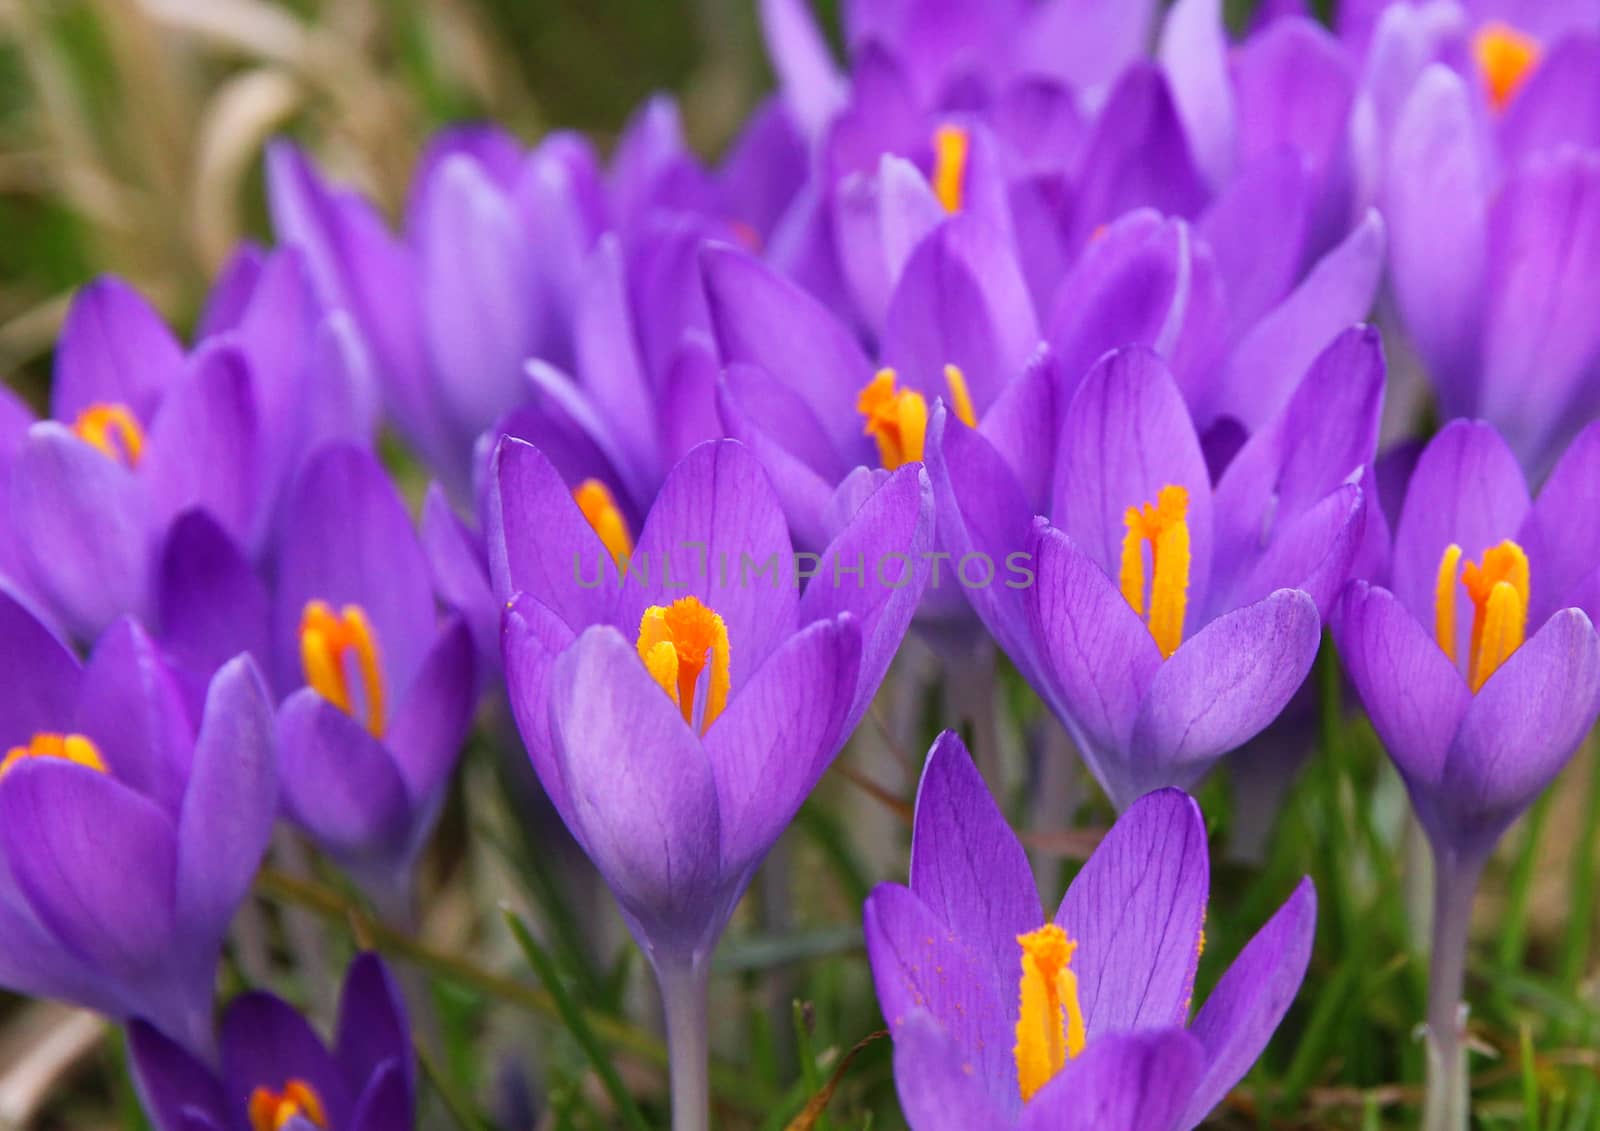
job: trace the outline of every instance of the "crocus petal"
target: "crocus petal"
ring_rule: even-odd
[[[1235,159],[1236,112],[1228,68],[1228,44],[1220,0],[1179,0],[1167,14],[1161,36],[1160,57],[1199,169],[1213,187],[1225,184]]]
[[[1092,1042],[1028,1103],[1018,1124],[1018,1131],[1166,1131],[1190,1125],[1177,1119],[1204,1070],[1205,1057],[1199,1042],[1179,1026],[1150,1032],[1110,1034]]]
[[[1592,574],[1600,560],[1600,523],[1573,520],[1578,516],[1600,515],[1600,424],[1591,424],[1570,444],[1544,484],[1516,539],[1526,550],[1531,571],[1529,624],[1541,624],[1557,609],[1573,605],[1572,595],[1578,585]],[[1600,609],[1584,608],[1591,618],[1600,614]]]
[[[1198,224],[1198,232],[1213,254],[1227,293],[1227,318],[1230,329],[1237,332],[1253,325],[1293,288],[1304,261],[1312,201],[1312,183],[1299,155],[1287,150],[1276,150],[1251,163],[1229,182]],[[1261,231],[1273,231],[1274,239],[1263,241],[1258,236]],[[1214,0],[1203,0],[1215,9]]]
[[[1577,609],[1559,611],[1482,685],[1465,714],[1445,762],[1441,806],[1451,813],[1459,831],[1496,835],[1555,778],[1592,726],[1600,706],[1600,641],[1587,617]]]
[[[408,1102],[414,1082],[410,1032],[404,1000],[398,985],[383,961],[374,952],[357,955],[346,974],[340,997],[334,1055],[344,1079],[355,1081],[369,1081],[387,1064],[395,1064]],[[382,1125],[374,1124],[373,1131],[378,1131]]]
[[[308,687],[291,695],[279,709],[277,721],[280,786],[286,816],[313,836],[320,845],[349,864],[389,858],[404,852],[413,812],[405,782],[391,755],[361,724]]]
[[[1313,266],[1299,286],[1253,328],[1233,352],[1198,418],[1207,421],[1223,415],[1234,416],[1250,430],[1257,428],[1285,403],[1298,380],[1338,333],[1367,317],[1372,307],[1384,262],[1385,228],[1377,212],[1368,212],[1347,237]]]
[[[574,329],[578,372],[608,429],[631,459],[643,468],[658,469],[659,458],[656,423],[650,410],[655,398],[639,352],[638,339],[628,301],[622,254],[615,235],[604,236],[590,259],[580,289]]]
[[[1483,335],[1482,413],[1496,422],[1512,447],[1535,473],[1542,472],[1551,460],[1548,444],[1566,439],[1570,412],[1585,421],[1594,408],[1594,394],[1582,387],[1600,354],[1600,331],[1590,314],[1600,300],[1600,280],[1580,266],[1600,258],[1600,156],[1585,152],[1562,151],[1511,176],[1490,211],[1488,261],[1492,266]]]
[[[1385,208],[1392,232],[1390,269],[1395,298],[1410,339],[1420,353],[1439,391],[1445,412],[1453,416],[1476,408],[1475,372],[1486,280],[1486,218],[1489,172],[1470,95],[1461,77],[1440,63],[1423,73],[1397,121],[1386,167]]]
[[[33,425],[10,475],[11,515],[20,554],[33,584],[74,636],[91,640],[121,613],[143,614],[152,553],[147,496],[142,483],[127,469],[54,422]]]
[[[1221,979],[1196,1017],[1190,1033],[1200,1041],[1205,1053],[1205,1071],[1187,1107],[1182,1126],[1192,1126],[1201,1121],[1255,1063],[1299,990],[1314,942],[1317,905],[1316,892],[1309,878],[1305,878],[1271,920],[1254,936]]]
[[[0,699],[0,734],[6,735],[8,742],[23,741],[36,732],[59,731],[74,709],[81,680],[80,664],[70,650],[20,598],[8,590],[0,586],[0,685],[8,689]]]
[[[1378,330],[1360,325],[1344,332],[1318,357],[1281,413],[1248,440],[1228,465],[1216,489],[1218,573],[1236,571],[1275,539],[1278,531],[1317,504],[1373,459],[1382,408],[1385,365]],[[1279,582],[1279,586],[1297,584],[1296,578]]]
[[[1161,654],[1150,632],[1103,569],[1061,531],[1046,526],[1036,532],[1030,551],[1037,581],[1023,593],[1033,647],[1038,650],[1044,683],[1039,689],[1064,723],[1088,742],[1084,756],[1101,781],[1123,805],[1137,795],[1126,789],[1124,756],[1140,704],[1162,664]]]
[[[806,5],[796,0],[762,0],[760,7],[761,24],[769,56],[779,76],[786,103],[806,136],[817,137],[844,101],[845,93],[844,81],[833,62],[825,40]]]
[[[1351,56],[1328,31],[1309,18],[1277,20],[1242,43],[1230,60],[1238,116],[1238,146],[1241,159],[1248,161],[1287,144],[1302,154],[1311,171],[1329,192],[1327,181],[1338,174],[1334,167],[1343,158],[1349,127],[1349,111],[1357,80]]]
[[[705,755],[714,767],[722,841],[722,868],[730,875],[749,869],[765,854],[805,800],[847,735],[841,731],[855,700],[862,645],[859,625],[849,616],[812,623],[778,648],[730,701],[727,708],[704,735]]]
[[[926,552],[932,547],[934,527],[933,492],[925,472],[910,464],[890,474],[853,513],[847,524],[821,554],[797,610],[800,625],[849,613],[859,626],[862,648],[859,675],[851,709],[841,726],[841,738],[855,728],[888,670],[921,599],[928,575]]]
[[[499,655],[500,604],[492,589],[482,545],[456,514],[442,486],[436,482],[431,484],[425,496],[419,533],[424,551],[429,560],[433,582],[442,602],[468,622],[479,657],[491,659]]]
[[[544,455],[530,444],[507,437],[498,446],[491,475],[486,537],[491,577],[497,597],[504,602],[515,592],[527,592],[577,629],[600,618],[614,591],[616,572],[609,553],[574,501],[572,491]]]
[[[627,581],[620,593],[614,624],[635,635],[644,609],[693,595],[724,619],[733,656],[731,678],[734,693],[795,626],[797,595],[794,585],[780,583],[775,590],[742,583],[745,568],[764,569],[775,559],[780,579],[789,575],[793,554],[781,506],[763,468],[745,446],[726,439],[699,445],[676,466],[662,487],[636,545]]]
[[[1190,279],[1190,230],[1183,224],[1141,209],[1113,221],[1099,237],[1092,241],[1058,287],[1047,337],[1060,362],[1066,390],[1075,389],[1089,368],[1109,350],[1140,343],[1160,352],[1171,353],[1184,322]]]
[[[1151,36],[1156,5],[1148,0],[1131,0],[1127,3],[1108,5],[1088,0],[1067,0],[1028,8],[1032,21],[1025,34],[1019,36],[1022,54],[1018,65],[1026,70],[1053,75],[1073,86],[1092,87],[1113,81],[1145,48]]]
[[[1347,591],[1331,620],[1340,655],[1377,733],[1404,777],[1420,785],[1438,784],[1456,731],[1473,698],[1463,678],[1427,632],[1390,591],[1357,581]]]
[[[124,988],[126,1009],[141,993],[151,995],[140,1011],[157,1021],[161,1006],[183,1007],[177,1002],[162,1002],[175,934],[175,839],[173,825],[157,805],[105,774],[55,760],[30,760],[9,770],[0,792],[0,837],[10,869],[31,907],[63,947]]]
[[[1021,270],[1001,239],[973,216],[963,214],[939,226],[923,240],[906,264],[888,307],[881,349],[883,364],[895,369],[901,380],[930,394],[945,395],[945,365],[955,365],[963,373],[978,411],[986,411],[1001,388],[1019,374],[1038,342],[1039,333]]]
[[[1164,76],[1152,62],[1134,62],[1121,73],[1082,152],[1078,174],[1078,194],[1074,223],[1078,243],[1088,238],[1095,228],[1136,207],[1150,207],[1170,216],[1191,217],[1197,214],[1208,195],[1203,180],[1193,164],[1183,125]]]
[[[168,531],[161,553],[155,603],[163,648],[195,675],[205,679],[230,657],[246,651],[264,661],[270,657],[270,602],[264,584],[236,541],[204,510],[185,511]]]
[[[275,629],[282,686],[299,686],[299,626],[307,603],[319,599],[336,609],[349,602],[361,607],[374,630],[384,686],[393,695],[409,685],[433,636],[435,616],[427,563],[402,498],[374,454],[344,445],[327,447],[310,462],[294,491],[288,513],[293,516],[283,540],[279,569],[279,596]]]
[[[134,1021],[127,1029],[127,1044],[131,1075],[143,1109],[153,1121],[157,1131],[186,1131],[186,1115],[202,1112],[219,1129],[227,1125],[222,1089],[210,1070],[182,1047],[142,1021]]]
[[[1351,566],[1362,546],[1368,509],[1366,494],[1357,483],[1347,483],[1329,493],[1324,499],[1299,515],[1290,515],[1272,534],[1272,539],[1229,590],[1226,599],[1213,600],[1213,610],[1219,613],[1259,601],[1283,587],[1301,590],[1311,597],[1320,617],[1326,613],[1350,576]]]
[[[1099,1035],[1131,1029],[1180,1025],[1185,1021],[1197,965],[1209,883],[1209,863],[1204,822],[1196,802],[1177,790],[1162,790],[1135,801],[1107,834],[1068,889],[1054,919],[1078,945],[1072,965],[1078,976],[1079,993],[1091,1048]]]
[[[935,409],[929,425],[926,466],[938,506],[938,539],[957,562],[974,553],[1008,570],[1005,581],[963,591],[969,603],[1004,650],[1033,679],[1040,669],[1025,602],[1028,585],[1033,579],[1031,553],[1033,508],[1010,466],[981,433],[954,421],[942,401]]]
[[[1187,520],[1190,540],[1189,603],[1202,607],[1207,594],[1212,552],[1212,494],[1210,477],[1187,407],[1164,362],[1147,348],[1136,348],[1114,351],[1094,367],[1069,403],[1061,434],[1052,514],[1059,526],[1111,577],[1119,576],[1128,508],[1155,502],[1164,486],[1177,485],[1188,493]]]
[[[724,364],[742,362],[758,366],[804,399],[841,454],[859,446],[860,417],[854,411],[855,397],[872,376],[872,368],[857,342],[826,307],[754,258],[729,248],[711,247],[702,254],[705,282],[715,336]]]
[[[202,946],[218,944],[231,918],[247,895],[271,837],[277,810],[274,718],[268,691],[254,661],[244,655],[226,664],[212,681],[195,747],[189,782],[177,823],[177,912],[187,934]]]
[[[148,421],[165,389],[175,380],[184,360],[180,344],[160,317],[138,293],[119,279],[105,276],[76,293],[62,329],[52,385],[52,416],[69,423],[92,404],[120,404],[128,406],[141,421]]]
[[[980,430],[1005,460],[1017,477],[1034,512],[1039,513],[1047,509],[1049,492],[1053,482],[1054,461],[1060,414],[1065,408],[1060,364],[1049,347],[1041,346],[1020,376],[1007,384],[980,422]]]
[[[550,707],[551,732],[577,836],[643,937],[640,945],[680,955],[706,945],[705,932],[721,927],[720,917],[732,910],[707,903],[719,895],[721,826],[716,781],[708,756],[666,692],[650,676],[631,643],[609,627],[589,628],[557,661],[551,675]]]
[[[1414,469],[1395,534],[1393,570],[1394,593],[1421,624],[1434,624],[1437,576],[1442,555],[1450,544],[1460,545],[1465,560],[1479,560],[1483,551],[1503,540],[1516,537],[1530,505],[1527,488],[1515,456],[1497,432],[1485,423],[1456,420],[1446,425],[1427,446]],[[1471,601],[1458,601],[1457,640],[1470,640]]]
[[[1497,136],[1508,168],[1517,168],[1534,155],[1566,146],[1590,150],[1600,148],[1600,103],[1590,96],[1592,76],[1600,69],[1600,39],[1592,34],[1567,36],[1553,43],[1505,109]]]
[[[410,688],[401,700],[384,740],[415,804],[425,809],[436,802],[457,762],[470,724],[476,700],[475,657],[473,640],[464,621],[454,617],[442,627],[432,648],[424,657]]]
[[[919,1017],[929,1016],[943,1028],[981,1082],[988,1086],[991,1100],[1009,1115],[1021,1105],[1012,1050],[1015,1043],[1015,988],[1021,974],[1020,947],[1015,980],[1001,985],[992,981],[988,960],[982,959],[910,890],[894,884],[881,884],[871,893],[862,911],[868,957],[881,1010],[895,1038]]]
[[[279,1090],[290,1080],[298,1079],[309,1085],[322,1101],[330,1128],[347,1126],[353,1100],[335,1062],[307,1021],[297,1011],[270,993],[254,992],[239,996],[227,1009],[221,1026],[221,1059],[224,1088],[231,1111],[246,1112],[250,1095],[258,1086]]]
[[[1027,857],[957,734],[946,730],[935,740],[922,774],[915,807],[910,889],[952,931],[959,931],[980,962],[988,961],[995,984],[1007,985],[1019,977],[1020,957],[1017,937],[1037,929],[1045,918]]]
[[[502,622],[502,652],[508,697],[521,737],[544,789],[570,828],[576,821],[555,754],[549,714],[550,676],[556,660],[574,640],[573,630],[557,614],[529,595],[519,593],[508,607]]]
[[[1277,716],[1309,672],[1320,642],[1320,624],[1315,601],[1300,589],[1280,589],[1257,603],[1220,616],[1187,641],[1158,670],[1140,707],[1132,738],[1135,775],[1156,783],[1179,782],[1186,784],[1200,776],[1211,761],[1255,736]]]
[[[965,1131],[976,1128],[999,1128],[1009,1124],[1004,1109],[997,1105],[979,1076],[972,1072],[969,1052],[957,1044],[929,1014],[915,1011],[894,1032],[894,1078],[904,1117],[912,1131]]]
[[[767,470],[800,546],[822,546],[828,538],[823,514],[835,485],[847,474],[851,465],[837,453],[827,431],[799,394],[756,367],[740,363],[728,366],[719,384],[717,404],[728,435],[747,445]]]
[[[156,802],[175,819],[189,769],[183,757],[193,746],[194,733],[183,689],[145,629],[130,618],[122,618],[101,635],[86,667],[78,700],[71,714],[47,729],[77,731],[95,742],[114,779]]]
[[[413,1126],[415,1121],[414,1089],[406,1080],[403,1067],[398,1063],[390,1060],[367,1078],[366,1088],[358,1095],[349,1126],[350,1131],[386,1131],[390,1128],[403,1128]]]
[[[662,377],[656,408],[665,464],[669,466],[677,462],[699,443],[726,435],[719,417],[717,393],[721,365],[710,340],[697,331],[684,334],[676,345]]]

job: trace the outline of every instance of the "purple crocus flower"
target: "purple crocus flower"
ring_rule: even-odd
[[[375,457],[362,449],[332,445],[311,461],[292,496],[278,569],[271,628],[278,686],[285,695],[277,716],[284,811],[358,881],[384,914],[400,922],[409,920],[412,866],[432,827],[472,717],[477,691],[471,633],[458,617],[438,618],[426,560],[403,502]]]
[[[1534,479],[1542,478],[1576,431],[1600,406],[1600,334],[1589,315],[1600,292],[1600,272],[1592,268],[1600,249],[1600,119],[1586,99],[1600,55],[1593,10],[1587,12],[1588,31],[1564,35],[1556,31],[1566,4],[1527,5],[1480,22],[1462,9],[1444,3],[1419,10],[1398,4],[1384,12],[1374,36],[1369,66],[1367,180],[1393,231],[1391,274],[1396,310],[1431,379],[1443,416],[1481,417],[1495,424]],[[1554,19],[1547,32],[1530,33],[1524,29]]]
[[[866,497],[821,556],[795,558],[779,501],[755,456],[734,440],[696,447],[670,474],[630,554],[613,553],[577,506],[553,465],[535,447],[506,439],[497,456],[490,542],[497,589],[512,597],[504,628],[506,678],[518,727],[549,798],[616,896],[627,924],[657,971],[666,1007],[673,1066],[675,1126],[685,1131],[705,1128],[705,986],[712,950],[753,873],[859,721],[898,647],[924,585],[932,519],[932,497],[920,468],[902,468]],[[816,565],[803,592],[797,582],[802,559]]]
[[[1307,878],[1244,949],[1191,1021],[1195,972],[1203,949],[1209,866],[1204,822],[1195,801],[1175,789],[1145,795],[1119,819],[1069,886],[1052,920],[1046,920],[1027,858],[957,736],[946,731],[930,750],[916,801],[909,887],[883,883],[869,896],[862,915],[878,999],[894,1037],[896,1085],[912,1131],[964,1131],[968,1128],[1079,1129],[1102,1131],[1186,1131],[1200,1123],[1257,1059],[1298,991],[1311,953],[1316,915],[1315,891]]]
[[[154,311],[127,285],[106,277],[76,295],[58,346],[50,419],[33,425],[9,462],[9,521],[23,586],[73,638],[90,642],[120,614],[157,623],[163,570],[199,568],[187,543],[169,544],[175,523],[197,513],[243,558],[261,554],[273,535],[282,485],[313,446],[330,439],[368,440],[372,425],[361,352],[340,323],[316,312],[297,253],[282,253],[263,260],[245,252],[225,280],[206,333],[188,356]]]
[[[664,471],[655,443],[671,443],[697,403],[710,413],[710,379],[683,338],[704,320],[693,247],[707,234],[760,245],[779,221],[804,174],[804,155],[785,115],[776,110],[757,115],[720,172],[707,171],[687,147],[674,103],[661,97],[644,106],[624,133],[608,176],[591,146],[573,134],[554,133],[528,153],[508,135],[486,127],[461,127],[439,136],[421,162],[402,235],[392,235],[367,201],[327,186],[303,154],[283,143],[269,153],[269,195],[279,238],[305,249],[323,303],[349,313],[374,356],[391,418],[457,500],[470,500],[475,456],[482,435],[491,429],[604,456],[611,490],[629,489],[642,509]],[[635,399],[640,381],[670,394],[671,421],[657,421],[657,398]]]
[[[340,996],[338,1023],[332,1048],[327,1047],[299,1012],[269,992],[249,992],[229,1004],[221,1023],[219,1060],[204,1062],[141,1021],[130,1024],[128,1037],[132,1073],[144,1110],[158,1131],[410,1131],[415,1121],[416,1068],[403,996],[380,957],[366,952],[351,962]]]
[[[210,1054],[215,971],[228,925],[249,890],[269,838],[276,811],[271,702],[253,663],[243,656],[224,665],[212,680],[197,727],[175,678],[144,631],[129,619],[118,620],[99,640],[86,667],[20,600],[0,590],[0,686],[0,913],[0,985],[27,994],[70,1001],[119,1018],[141,1017],[199,1056]]]
[[[1366,522],[1362,471],[1372,459],[1384,368],[1375,331],[1357,326],[1323,352],[1284,409],[1240,448],[1215,486],[1180,390],[1161,359],[1143,347],[1112,352],[1096,365],[1067,403],[1058,429],[1049,413],[1034,414],[1026,464],[1050,484],[1046,511],[1035,509],[1010,457],[940,406],[929,427],[928,466],[939,504],[939,536],[954,556],[1026,562],[1025,577],[965,592],[975,611],[1075,739],[1085,760],[1120,810],[1148,789],[1195,782],[1221,756],[1260,732],[1280,711],[1308,672],[1319,643],[1319,616],[1344,582]]]
[[[1341,602],[1332,623],[1342,658],[1379,735],[1406,784],[1416,813],[1435,858],[1435,909],[1429,1008],[1430,1080],[1426,1127],[1439,1131],[1467,1126],[1465,1053],[1459,1014],[1470,908],[1483,864],[1500,836],[1559,772],[1600,714],[1600,642],[1591,623],[1600,595],[1595,565],[1600,526],[1593,520],[1595,484],[1600,481],[1600,427],[1592,426],[1573,444],[1534,503],[1509,445],[1487,423],[1453,421],[1426,447],[1413,473],[1395,536],[1392,591],[1356,581]]]

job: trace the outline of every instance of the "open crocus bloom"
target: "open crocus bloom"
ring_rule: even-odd
[[[202,1056],[211,1051],[213,981],[228,923],[249,891],[277,814],[270,701],[253,663],[243,656],[224,665],[212,681],[197,728],[175,679],[144,632],[129,620],[120,620],[102,636],[86,668],[18,601],[0,589],[0,655],[7,691],[0,703],[0,932],[0,985],[24,993],[74,1002],[118,1018],[141,1017]]]
[[[1383,369],[1375,331],[1355,327],[1322,353],[1285,408],[1240,447],[1215,487],[1185,402],[1162,360],[1145,348],[1109,353],[1080,384],[1054,431],[1044,419],[1031,461],[1052,468],[1048,519],[1037,514],[1006,456],[940,408],[931,424],[928,465],[940,511],[940,538],[957,558],[981,553],[998,562],[1022,551],[1033,575],[1025,581],[965,590],[979,616],[1077,741],[1089,765],[1120,809],[1151,788],[1194,783],[1221,756],[1260,732],[1277,715],[1308,671],[1319,643],[1319,613],[1336,595],[1363,534],[1366,510],[1361,482],[1375,442]]]
[[[554,468],[534,447],[507,439],[499,450],[490,540],[497,585],[511,600],[503,631],[510,699],[524,742],[549,796],[616,896],[636,937],[656,964],[702,966],[750,877],[864,713],[897,647],[921,594],[932,520],[932,498],[920,468],[901,468],[865,499],[820,560],[802,593],[781,507],[758,461],[737,441],[720,441],[697,446],[671,473],[619,573],[608,548]]]
[[[278,685],[286,695],[277,715],[285,812],[361,883],[387,914],[405,915],[412,863],[429,834],[471,720],[476,692],[472,636],[460,618],[439,619],[426,561],[403,502],[374,455],[353,447],[329,446],[309,464],[293,495],[278,571],[273,627]]]
[[[229,1004],[221,1024],[220,1069],[215,1071],[141,1022],[129,1027],[129,1049],[134,1078],[145,1110],[157,1131],[411,1131],[415,1116],[415,1061],[403,998],[380,957],[367,952],[351,962],[340,997],[338,1025],[332,1050],[325,1046],[301,1014],[271,993],[247,993]]]
[[[1600,712],[1600,645],[1590,619],[1600,611],[1600,523],[1595,504],[1595,484],[1600,481],[1600,429],[1593,425],[1575,441],[1533,503],[1514,455],[1495,430],[1483,423],[1456,421],[1432,439],[1413,473],[1395,536],[1392,591],[1356,582],[1333,618],[1340,654],[1380,737],[1407,784],[1420,819],[1438,847],[1471,858],[1485,851],[1563,767]]]
[[[1257,1059],[1298,990],[1309,959],[1315,924],[1315,892],[1307,879],[1245,948],[1190,1023],[1195,970],[1202,950],[1209,867],[1204,822],[1193,800],[1173,789],[1146,795],[1121,817],[1069,887],[1053,919],[1046,919],[1026,857],[956,735],[946,732],[931,749],[916,802],[909,887],[884,883],[871,894],[863,911],[867,945],[879,1001],[895,1039],[895,1082],[913,1131],[1015,1128],[1057,1131],[1184,1131],[1197,1125]]]

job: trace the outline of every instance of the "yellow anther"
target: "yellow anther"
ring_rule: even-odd
[[[1156,503],[1129,507],[1125,515],[1126,533],[1124,537],[1119,578],[1122,593],[1136,613],[1145,619],[1163,657],[1168,659],[1182,643],[1191,561],[1190,535],[1187,520],[1188,492],[1182,486],[1168,485],[1161,489]],[[1148,606],[1146,614],[1144,548],[1147,542],[1150,549],[1151,571]]]
[[[39,732],[33,735],[28,744],[11,747],[0,761],[0,779],[20,761],[32,758],[47,758],[67,761],[101,773],[110,772],[95,744],[84,735],[75,733]]]
[[[875,438],[883,468],[892,470],[923,458],[928,413],[926,400],[922,394],[910,389],[896,389],[896,375],[893,369],[886,368],[879,371],[873,379],[858,395],[857,409],[865,419],[864,434]]]
[[[1077,946],[1060,926],[1049,924],[1017,938],[1022,949],[1019,1010],[1014,1053],[1022,1100],[1029,1100],[1064,1067],[1065,1063],[1081,1054],[1086,1042],[1086,1028],[1079,999],[1077,974],[1069,967]]]
[[[1524,641],[1530,593],[1530,571],[1525,552],[1515,541],[1505,540],[1485,551],[1481,565],[1469,560],[1461,567],[1462,549],[1456,544],[1449,545],[1442,555],[1437,575],[1435,601],[1435,632],[1439,647],[1454,662],[1460,662],[1456,634],[1456,577],[1460,565],[1459,578],[1474,606],[1466,668],[1469,685],[1475,694]]]
[[[1540,61],[1541,50],[1537,41],[1527,34],[1502,22],[1491,22],[1484,25],[1474,37],[1473,51],[1487,87],[1492,105],[1498,110],[1504,109]]]
[[[573,492],[574,500],[612,558],[619,566],[632,553],[633,543],[626,520],[609,489],[600,480],[591,478],[583,481]]]
[[[699,729],[703,734],[724,710],[730,687],[730,644],[723,618],[692,596],[683,598],[667,606],[650,606],[642,615],[637,644],[638,653],[652,676],[678,706],[686,722],[693,726],[699,678],[709,668],[704,714]]]
[[[950,397],[950,404],[957,417],[969,427],[977,427],[976,414],[964,375],[960,368],[952,364],[945,364],[944,373]]]
[[[1436,578],[1435,605],[1435,629],[1436,639],[1441,649],[1453,663],[1458,659],[1456,637],[1456,592],[1457,574],[1462,553],[1461,546],[1452,543],[1446,549],[1441,558]]]
[[[329,1126],[325,1108],[316,1090],[304,1080],[290,1079],[279,1093],[265,1087],[257,1087],[251,1094],[248,1105],[248,1115],[251,1131],[279,1131],[298,1117],[325,1131]]]
[[[962,209],[964,202],[966,172],[970,150],[970,137],[967,131],[959,126],[943,125],[936,130],[933,138],[934,160],[932,187],[936,196],[947,212],[956,213]]]
[[[71,426],[73,433],[111,458],[132,467],[137,466],[143,456],[144,432],[134,414],[124,405],[112,403],[94,403],[80,412]]]
[[[300,651],[306,683],[339,709],[360,720],[365,712],[365,726],[376,737],[382,737],[385,726],[385,696],[378,644],[374,631],[363,610],[358,605],[345,605],[336,614],[325,601],[313,600],[305,605],[299,630]],[[362,700],[358,705],[353,695],[348,663],[352,659],[361,684]]]

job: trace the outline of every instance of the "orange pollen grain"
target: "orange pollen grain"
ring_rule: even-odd
[[[145,437],[143,429],[130,409],[123,405],[112,403],[94,403],[81,411],[71,425],[71,432],[110,458],[135,468],[142,459]]]
[[[1125,514],[1126,533],[1123,542],[1119,581],[1122,593],[1135,612],[1144,618],[1164,658],[1170,658],[1182,642],[1191,564],[1190,534],[1187,521],[1188,491],[1180,485],[1163,486],[1155,503],[1129,507]],[[1147,612],[1144,546],[1149,545],[1151,570]]]
[[[0,778],[22,761],[36,758],[59,759],[102,773],[109,773],[108,768],[97,746],[86,736],[76,733],[38,732],[33,735],[28,744],[11,747],[0,760]]]
[[[250,1096],[248,1110],[251,1131],[279,1131],[297,1116],[326,1131],[329,1126],[325,1108],[320,1097],[310,1084],[300,1079],[290,1079],[279,1093],[265,1087],[257,1087]]]
[[[337,613],[323,600],[311,600],[304,608],[299,630],[299,639],[303,671],[307,684],[345,713],[359,719],[365,711],[364,725],[376,737],[382,737],[385,727],[385,693],[379,648],[374,631],[363,609],[359,605],[345,604]],[[363,701],[356,703],[347,663],[352,660],[360,683]]]
[[[627,523],[611,491],[598,479],[591,478],[583,481],[573,492],[574,501],[618,567],[633,553],[633,542]]]
[[[665,606],[650,606],[642,615],[636,650],[654,679],[679,707],[685,721],[694,727],[697,697],[702,674],[707,674],[706,695],[703,714],[698,730],[703,734],[724,710],[730,687],[730,646],[726,626],[721,616],[690,595]]]
[[[1491,103],[1496,110],[1503,110],[1509,103],[1537,66],[1541,55],[1541,49],[1536,39],[1502,22],[1489,22],[1479,30],[1473,39],[1473,52],[1487,87]]]

